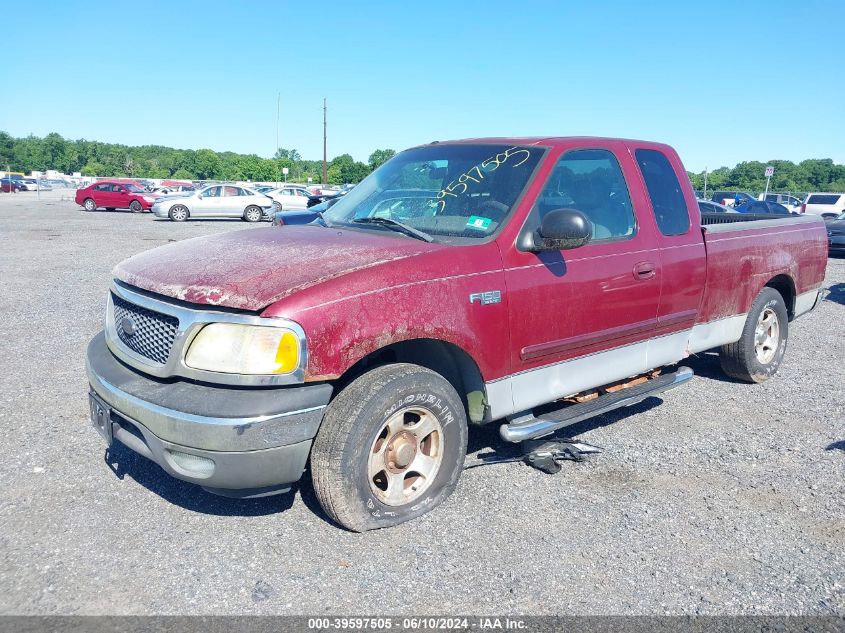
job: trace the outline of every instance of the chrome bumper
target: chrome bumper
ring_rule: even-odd
[[[86,370],[91,390],[110,410],[109,424],[114,438],[134,451],[154,461],[174,477],[201,485],[213,492],[272,488],[291,483],[300,478],[332,391],[331,385],[323,384],[269,388],[238,388],[204,384],[183,380],[163,380],[144,375],[118,361],[106,346],[104,336],[101,332],[89,344],[86,362]]]

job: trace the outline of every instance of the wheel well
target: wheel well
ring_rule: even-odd
[[[344,373],[336,383],[335,394],[339,393],[345,386],[361,375],[378,366],[399,362],[416,364],[427,368],[443,376],[455,389],[461,397],[467,412],[468,421],[480,424],[489,421],[489,409],[486,404],[486,394],[483,377],[477,365],[471,356],[461,348],[451,343],[434,339],[413,339],[392,344],[374,351],[358,361]]]
[[[796,292],[794,282],[790,276],[785,274],[781,274],[768,281],[765,287],[770,287],[778,291],[783,298],[786,306],[790,322],[794,317]]]

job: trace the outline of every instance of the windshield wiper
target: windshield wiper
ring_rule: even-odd
[[[390,218],[382,217],[364,217],[351,220],[355,223],[367,223],[380,225],[405,234],[420,240],[427,242],[433,242],[434,238],[430,235],[409,225]]]

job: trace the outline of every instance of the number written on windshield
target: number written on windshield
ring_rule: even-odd
[[[470,188],[472,183],[479,183],[483,180],[486,173],[491,173],[506,163],[513,167],[518,167],[527,161],[530,157],[530,151],[524,148],[512,147],[481,162],[459,176],[437,194],[438,202],[438,212],[442,212],[446,207],[447,196],[457,197],[467,192]]]

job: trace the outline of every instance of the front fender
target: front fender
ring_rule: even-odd
[[[470,301],[470,294],[499,289],[504,298],[504,279],[501,271],[491,271],[486,273],[453,277],[396,286],[362,294],[338,301],[319,309],[308,310],[294,317],[307,333],[308,355],[307,380],[331,380],[339,377],[365,356],[393,344],[414,339],[429,339],[448,342],[466,351],[476,363],[484,379],[489,380],[508,374],[509,337],[506,301],[487,304]]]

